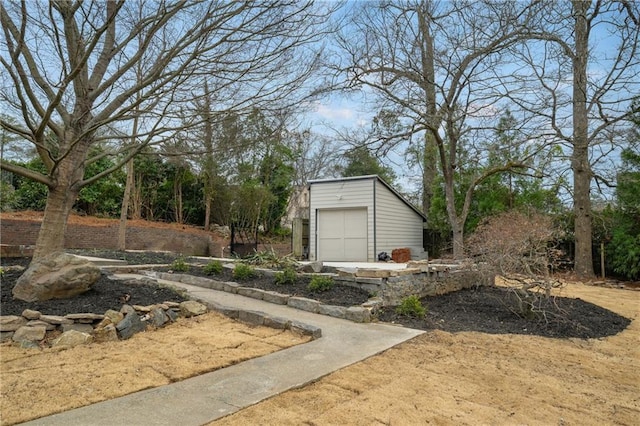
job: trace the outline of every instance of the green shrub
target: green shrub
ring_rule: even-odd
[[[322,292],[330,290],[333,288],[334,284],[333,278],[325,276],[315,275],[311,280],[308,286],[308,290],[312,292]]]
[[[256,252],[252,255],[243,258],[243,262],[260,267],[269,268],[284,268],[291,267],[297,263],[295,259],[290,255],[284,256],[280,256],[272,249]]]
[[[237,280],[246,280],[251,278],[256,275],[256,271],[252,266],[242,263],[237,263],[233,271],[233,278]]]
[[[171,265],[171,269],[176,272],[185,272],[189,270],[189,266],[186,262],[186,259],[182,256],[180,256],[174,260]]]
[[[208,264],[204,266],[203,271],[206,275],[217,275],[221,274],[223,270],[223,266],[221,261],[217,260],[215,260],[208,263]]]
[[[275,274],[275,284],[280,285],[291,285],[295,283],[297,278],[296,271],[291,268],[285,268],[284,270]]]
[[[423,318],[426,313],[426,308],[422,304],[419,298],[415,294],[407,297],[402,300],[400,305],[396,308],[396,312],[401,315],[406,316],[418,318]]]

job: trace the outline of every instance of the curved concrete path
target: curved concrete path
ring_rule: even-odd
[[[310,342],[175,383],[147,390],[28,422],[27,425],[156,425],[179,424],[183,426],[201,425],[232,413],[290,389],[300,387],[342,368],[372,356],[423,333],[422,331],[376,323],[362,324],[299,310],[242,296],[174,282],[169,283],[187,290],[194,299],[198,299],[222,310],[236,309],[263,313],[270,317],[282,318],[320,328],[323,336]]]

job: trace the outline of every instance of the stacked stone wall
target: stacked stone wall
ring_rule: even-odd
[[[404,298],[413,295],[420,297],[435,296],[491,283],[486,277],[473,270],[457,269],[452,270],[427,271],[405,270],[387,271],[381,270],[375,273],[379,276],[359,276],[359,274],[368,275],[371,270],[358,270],[353,273],[342,273],[335,278],[342,284],[364,289],[371,294],[375,294],[382,299],[384,306],[398,306]]]

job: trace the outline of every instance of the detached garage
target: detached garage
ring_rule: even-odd
[[[309,181],[310,228],[309,255],[310,260],[368,262],[377,261],[377,253],[384,252],[391,253],[392,249],[410,247],[413,258],[420,258],[423,253],[423,225],[427,218],[390,186],[376,175],[336,179]]]

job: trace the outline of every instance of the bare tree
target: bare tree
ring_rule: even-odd
[[[353,19],[339,39],[342,54],[335,68],[345,76],[348,88],[366,87],[377,98],[378,119],[381,124],[371,136],[379,149],[385,151],[404,143],[409,143],[414,160],[422,166],[423,206],[429,207],[428,197],[436,176],[436,163],[443,179],[448,219],[453,233],[453,250],[456,257],[463,256],[463,229],[471,204],[475,187],[490,176],[510,170],[526,169],[525,162],[517,159],[489,167],[477,167],[486,163],[486,143],[490,128],[497,125],[502,99],[497,88],[498,80],[492,75],[497,69],[506,72],[504,51],[523,37],[530,12],[528,6],[510,2],[440,2],[422,0],[404,2],[382,1],[373,6],[368,3],[352,13]],[[455,189],[461,185],[460,173],[465,167],[477,170],[463,192],[463,199],[459,200]],[[533,156],[536,150],[529,149],[526,155]],[[525,139],[521,138],[514,143],[524,144]]]
[[[593,183],[608,185],[614,178],[616,151],[620,150],[619,144],[624,141],[622,135],[630,120],[630,102],[640,89],[640,58],[638,41],[640,36],[640,6],[638,2],[626,1],[595,1],[575,0],[571,2],[547,4],[538,13],[538,18],[531,21],[529,41],[517,51],[519,67],[504,81],[506,94],[523,109],[536,114],[542,126],[548,129],[548,137],[565,146],[569,166],[573,175],[572,197],[575,220],[575,272],[584,277],[593,277],[591,196]],[[527,88],[525,97],[518,97],[524,92],[515,88]]]
[[[561,287],[562,283],[552,275],[552,269],[559,257],[560,252],[552,246],[562,234],[554,227],[552,218],[535,212],[524,213],[517,211],[510,211],[489,218],[482,223],[467,242],[467,250],[471,257],[475,259],[478,268],[491,277],[498,277],[511,291],[518,302],[516,314],[527,317],[534,315],[546,315],[549,300],[553,289]]]
[[[44,184],[49,188],[44,218],[36,245],[34,259],[63,248],[67,218],[81,188],[116,170],[148,145],[162,142],[184,125],[184,105],[192,101],[197,82],[208,81],[210,91],[216,94],[216,109],[244,108],[260,101],[265,102],[291,95],[305,84],[317,62],[317,54],[299,50],[322,37],[330,6],[292,0],[273,1],[213,2],[193,0],[167,0],[155,2],[127,2],[120,0],[105,2],[0,2],[2,30],[0,61],[7,76],[0,99],[7,114],[13,115],[17,122],[1,119],[2,128],[27,140],[34,145],[47,170],[44,175],[2,161],[0,167]],[[84,176],[85,167],[97,159],[89,157],[90,147],[107,140],[114,141],[109,153],[119,158],[113,167],[90,178]],[[50,140],[44,136],[49,132],[55,136]]]

